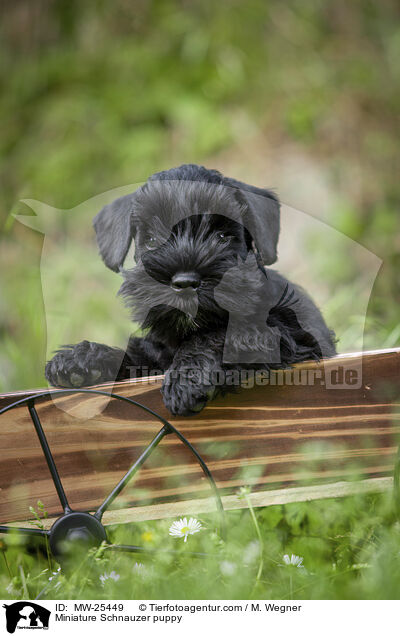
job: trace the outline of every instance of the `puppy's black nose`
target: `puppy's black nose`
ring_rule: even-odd
[[[171,283],[171,287],[176,291],[181,291],[190,287],[195,289],[199,286],[201,281],[200,277],[197,273],[193,272],[179,272],[172,277]]]

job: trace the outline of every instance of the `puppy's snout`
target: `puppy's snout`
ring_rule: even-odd
[[[201,281],[200,277],[197,273],[193,272],[179,272],[173,276],[171,282],[171,286],[174,290],[178,292],[190,288],[197,289],[199,286]]]

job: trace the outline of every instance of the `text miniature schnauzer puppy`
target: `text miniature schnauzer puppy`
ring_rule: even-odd
[[[272,192],[248,185],[197,165],[185,165],[153,175],[134,193],[123,197],[104,207],[93,220],[101,255],[106,265],[124,278],[120,293],[132,309],[133,318],[147,332],[143,338],[131,336],[126,351],[89,341],[63,346],[46,366],[46,378],[53,386],[78,387],[165,371],[162,393],[167,408],[175,415],[190,415],[199,412],[217,392],[232,389],[232,372],[285,368],[296,362],[335,355],[334,334],[327,327],[319,310],[302,289],[291,283],[275,271],[264,267],[276,261],[280,219],[279,201]],[[132,240],[135,241],[135,267],[122,268]]]

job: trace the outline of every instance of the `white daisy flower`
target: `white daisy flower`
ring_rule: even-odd
[[[134,574],[141,578],[145,578],[149,576],[151,572],[150,571],[148,567],[142,563],[138,562],[136,562],[133,567],[132,570],[133,574]]]
[[[254,540],[248,544],[245,548],[243,552],[243,563],[247,565],[251,564],[254,561],[259,558],[260,552],[260,544],[258,540]]]
[[[61,567],[60,567],[58,568],[57,569],[57,570],[52,572],[52,576],[47,579],[50,581],[52,581],[54,577],[58,575],[60,573],[61,569]]]
[[[103,586],[107,580],[111,579],[115,581],[117,581],[120,579],[120,575],[115,572],[116,571],[112,571],[109,573],[105,573],[99,576],[101,582]]]
[[[11,595],[16,598],[17,598],[19,593],[17,589],[14,585],[13,582],[10,582],[6,588],[7,593]]]
[[[222,561],[220,564],[220,569],[221,573],[225,576],[232,576],[236,573],[237,567],[235,563],[230,561]]]
[[[204,528],[199,521],[191,517],[188,522],[186,517],[173,522],[169,529],[169,534],[175,538],[180,538],[184,537],[184,542],[186,542],[188,535],[194,534],[198,532]]]
[[[300,568],[301,568],[305,567],[302,565],[303,559],[302,557],[292,554],[290,558],[288,554],[283,555],[283,560],[286,565],[289,565]]]

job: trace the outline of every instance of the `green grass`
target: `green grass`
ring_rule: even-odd
[[[205,528],[186,541],[168,535],[171,520],[124,525],[111,529],[111,540],[116,543],[136,543],[161,550],[155,556],[147,557],[135,554],[117,553],[101,547],[93,550],[50,581],[59,566],[56,562],[47,558],[45,549],[14,533],[3,538],[0,559],[0,596],[5,599],[34,598],[48,585],[46,598],[55,599],[263,599],[398,599],[400,584],[400,525],[393,503],[392,494],[360,496],[270,507],[253,510],[232,511],[228,513],[228,536],[225,543],[220,540],[216,531],[217,520],[208,514],[199,518]],[[286,564],[283,556],[301,556],[303,568]],[[188,556],[188,551],[204,551],[215,556],[202,559]],[[177,549],[176,555],[164,551]]]

